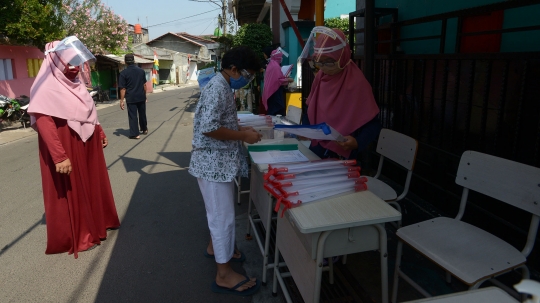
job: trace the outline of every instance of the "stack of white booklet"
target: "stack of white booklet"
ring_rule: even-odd
[[[238,120],[240,126],[250,126],[254,127],[265,126],[272,127],[273,125],[271,116],[264,115],[244,114],[237,114]]]
[[[290,164],[277,164],[269,165],[269,170],[264,176],[264,188],[277,199],[277,203],[275,211],[279,211],[280,206],[285,205],[281,214],[282,217],[285,210],[298,206],[302,204],[319,200],[333,196],[367,190],[366,178],[360,176],[360,167],[356,166],[356,160],[321,160],[304,163]]]

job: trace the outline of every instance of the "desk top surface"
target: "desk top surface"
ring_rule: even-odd
[[[516,300],[507,293],[501,289],[496,287],[489,287],[480,289],[440,296],[412,301],[408,301],[408,303],[432,302],[433,303],[460,303],[464,302],[487,303],[516,303],[520,302]]]
[[[313,233],[352,227],[376,224],[401,220],[401,213],[369,191],[363,191],[329,198],[304,204],[298,207],[287,210],[288,215],[294,222],[299,231],[303,233]]]
[[[300,151],[310,160],[319,160],[320,158],[316,155],[307,147],[298,140],[294,138],[285,138],[283,139],[264,139],[257,143],[253,144],[249,144],[244,142],[244,146],[257,145],[264,145],[285,144],[297,144]],[[256,164],[259,171],[264,172],[268,171],[268,164],[264,164],[258,163],[260,164]]]

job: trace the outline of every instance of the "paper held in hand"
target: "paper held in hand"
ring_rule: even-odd
[[[304,137],[311,139],[336,141],[343,142],[347,140],[336,130],[330,126],[323,122],[319,124],[313,125],[285,125],[275,124],[274,129]]]
[[[294,65],[286,65],[281,67],[281,70],[284,76],[287,77],[289,76],[292,70],[293,66]]]

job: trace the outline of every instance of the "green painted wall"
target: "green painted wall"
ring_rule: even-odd
[[[504,2],[501,0],[463,0],[441,1],[417,0],[375,0],[376,8],[398,8],[398,21],[407,20],[427,16],[495,3]],[[540,51],[540,31],[529,31],[518,33],[506,33],[502,35],[501,52],[509,52]],[[540,19],[536,16],[540,15],[540,5],[533,5],[531,6],[509,10],[505,12],[503,28],[508,28],[525,26],[540,25]],[[407,38],[436,35],[440,35],[441,21],[403,27],[401,33],[401,38]],[[430,40],[402,42],[401,47],[404,52],[408,54],[427,54],[438,53],[439,49],[439,39]],[[457,18],[447,20],[447,34],[445,48],[445,53],[453,53],[455,49],[455,41],[457,30]],[[387,17],[383,22],[390,22]]]
[[[104,90],[109,90],[109,88],[117,81],[112,79],[115,77],[113,75],[114,71],[112,70],[104,70],[102,71],[92,71],[91,74],[92,86],[96,86],[100,85],[103,91]]]

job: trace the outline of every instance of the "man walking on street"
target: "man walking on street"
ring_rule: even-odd
[[[144,70],[135,65],[134,54],[125,54],[125,63],[127,64],[127,68],[122,71],[119,78],[120,100],[120,107],[123,111],[125,109],[124,98],[126,99],[128,114],[130,131],[129,138],[132,139],[140,139],[139,130],[145,135],[148,133],[146,114],[146,104],[147,100],[146,95],[146,79]],[[138,115],[139,125],[137,125],[137,112]]]

